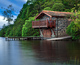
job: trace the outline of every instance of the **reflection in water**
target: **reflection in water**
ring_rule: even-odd
[[[53,62],[57,64],[57,63],[66,63],[66,64],[69,64],[70,63],[70,64],[74,64],[74,65],[77,64],[78,65],[79,64],[79,59],[80,59],[80,52],[79,51],[80,51],[80,48],[79,45],[80,45],[78,42],[77,43],[74,43],[74,40],[73,43],[71,41],[40,41],[40,44],[37,45],[35,45],[35,43],[33,44],[33,48],[36,53],[36,57],[38,57],[40,61]],[[74,44],[76,44],[74,45]],[[75,51],[75,50],[77,50]],[[77,48],[76,48],[77,47]],[[77,53],[76,53],[77,52]]]
[[[33,44],[33,48],[37,54],[37,57],[41,58],[39,59],[42,60],[46,61],[50,61],[54,62],[52,61],[57,62],[55,61],[60,62],[61,62],[69,60],[69,56],[68,56],[66,44],[64,42],[60,42],[59,40],[59,44],[57,40],[56,42],[54,41],[40,41],[40,44],[39,45],[35,45],[35,43]]]
[[[75,41],[42,41],[44,40],[38,41],[39,40],[35,41],[5,41],[4,38],[0,38],[0,65],[80,65],[80,51],[79,53],[80,49],[80,43]]]

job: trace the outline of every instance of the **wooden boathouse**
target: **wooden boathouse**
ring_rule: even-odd
[[[59,37],[68,36],[66,33],[66,27],[70,24],[71,20],[70,17],[72,13],[70,12],[65,12],[51,11],[43,10],[42,12],[38,14],[35,18],[35,21],[32,21],[32,28],[39,29],[40,31],[40,37],[44,37],[49,38]]]

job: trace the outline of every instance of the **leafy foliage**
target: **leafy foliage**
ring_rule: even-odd
[[[24,23],[22,19],[17,19],[17,22],[15,22],[13,27],[12,30],[11,30],[9,35],[12,36],[21,36],[22,34],[22,29],[23,25],[25,22]]]
[[[33,22],[35,17],[30,17],[28,21],[27,19],[24,25],[23,24],[22,32],[22,36],[39,36],[39,31],[37,29],[33,29],[32,26],[32,20]]]
[[[74,14],[74,19],[72,16],[73,20],[69,26],[67,27],[67,31],[66,32],[74,38],[72,39],[80,39],[80,12],[78,12]]]
[[[6,32],[5,32],[8,28],[8,26],[5,26],[5,28],[2,28],[0,32],[0,36],[3,37],[5,36]]]
[[[9,25],[10,25],[10,23],[13,19],[13,13],[14,9],[13,9],[12,5],[9,5],[6,9],[4,8],[3,7],[1,8],[5,10],[2,12],[2,13],[4,17],[4,19],[7,18],[6,22],[7,20]]]
[[[49,7],[47,7],[42,10],[51,10],[51,8]]]
[[[79,7],[80,1],[80,0],[63,0],[63,3],[68,6],[65,7],[69,8],[67,7],[72,8],[74,8],[74,12],[75,10],[79,11],[78,10],[80,6]]]
[[[8,37],[10,32],[12,29],[13,25],[9,25],[9,28],[7,25],[8,28],[6,30],[5,36]]]
[[[63,4],[61,3],[55,3],[52,8],[53,11],[64,11],[64,9],[65,9]]]

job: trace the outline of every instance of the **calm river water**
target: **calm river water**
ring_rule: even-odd
[[[5,41],[5,38],[0,37],[0,65],[80,65],[80,43],[77,41],[44,41],[40,40],[36,41]]]

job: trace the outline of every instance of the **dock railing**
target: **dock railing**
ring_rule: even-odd
[[[56,23],[55,25],[56,21],[54,20],[53,19],[51,23],[50,24],[48,20],[43,20],[41,21],[32,21],[32,28],[44,28],[45,27],[46,28],[51,27],[55,27]]]

